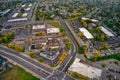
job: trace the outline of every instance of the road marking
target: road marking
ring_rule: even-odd
[[[4,57],[5,58],[11,63],[15,65],[17,65],[24,69],[28,72],[29,72],[33,75],[39,78],[41,77],[43,77],[37,74],[31,70],[28,69],[22,65],[21,65],[16,62],[15,62],[12,60],[8,58],[7,57],[0,54],[0,56]]]
[[[18,54],[18,53],[23,56],[29,58],[29,59],[34,61],[41,65],[46,67],[49,68],[51,67],[44,65],[46,64],[39,63],[41,62],[37,61],[39,60],[33,59],[30,57],[22,53],[16,52],[16,51],[5,46],[0,45],[0,47],[7,49],[14,52]],[[10,51],[9,53],[11,53]],[[51,68],[51,69],[52,69],[53,68]],[[51,72],[50,71],[50,73],[51,73]]]
[[[32,65],[38,69],[40,69],[40,70],[45,72],[49,74],[52,74],[50,72],[46,71],[38,66],[35,65],[27,61],[22,58],[12,54],[10,54],[2,50],[0,50],[2,52],[7,54],[18,58]]]
[[[63,71],[68,64],[72,58],[72,55],[69,60],[62,70]]]

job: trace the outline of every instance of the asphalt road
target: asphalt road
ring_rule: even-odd
[[[42,64],[38,62],[33,60],[29,57],[25,56],[20,53],[14,51],[3,46],[0,46],[0,51],[2,51],[2,53],[0,53],[0,54],[7,57],[16,62],[20,64],[22,63],[21,62],[24,63],[22,65],[26,67],[31,70],[31,68],[28,68],[31,66],[32,67],[32,66],[33,65],[42,70],[44,72],[49,73],[49,74],[53,72],[54,71],[50,68],[46,66],[45,66]],[[10,56],[10,57],[6,54],[2,54],[4,52],[5,53],[9,53],[9,55],[13,55],[15,56]],[[41,75],[43,78],[47,75],[40,74],[38,75]],[[22,61],[19,63],[20,62],[18,62],[20,58],[25,61]],[[29,62],[29,65],[28,64],[25,64],[25,62]],[[37,71],[36,73],[38,74]],[[13,59],[13,57],[14,57],[14,58]],[[32,65],[31,65],[30,64],[32,64]],[[35,69],[36,69],[36,68],[35,67]],[[34,73],[34,70],[33,71]]]
[[[1,51],[0,50],[0,55],[4,56],[16,62],[17,64],[18,62],[20,66],[21,65],[25,68],[26,68],[31,71],[33,71],[31,72],[41,77],[46,78],[49,74],[44,72],[38,68],[34,66],[29,63],[25,62],[23,59],[19,58],[16,57],[11,55],[8,53],[8,54]]]
[[[64,27],[64,28],[69,39],[71,40],[72,44],[70,55],[69,53],[68,55],[65,60],[64,60],[62,64],[58,69],[59,70],[64,72],[68,71],[67,70],[70,66],[74,60],[75,57],[78,50],[78,47],[76,42],[73,37],[71,33],[67,27],[64,20],[61,19],[60,22]]]

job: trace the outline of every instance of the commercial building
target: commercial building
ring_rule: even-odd
[[[81,19],[84,20],[89,20],[89,18],[82,17]]]
[[[23,21],[27,21],[29,19],[25,18],[19,18],[15,19],[11,19],[6,22],[12,22]]]
[[[41,54],[39,55],[45,58],[50,60],[54,60],[60,53],[59,50],[41,50],[39,54]]]
[[[85,76],[89,77],[91,79],[99,79],[101,77],[102,71],[101,69],[96,68],[89,65],[87,65],[83,63],[80,62],[80,59],[76,58],[75,60],[68,70],[69,73],[76,72]]]
[[[27,13],[23,13],[22,16],[23,17],[27,17],[28,14]]]
[[[59,28],[48,28],[47,30],[47,34],[59,34],[60,32]]]
[[[27,5],[24,4],[20,7],[25,7]]]
[[[12,17],[12,18],[16,18],[18,15],[18,13],[14,13]]]
[[[54,38],[48,38],[48,49],[60,49],[60,43],[58,39]]]
[[[29,7],[24,9],[26,10],[27,11],[28,11],[32,8]]]
[[[29,4],[29,7],[33,6],[31,5],[33,4]]]
[[[101,27],[101,31],[105,33],[107,35],[111,37],[115,36],[112,34],[112,33],[102,26]]]
[[[41,31],[46,32],[46,25],[45,24],[39,25],[41,24],[35,24],[37,25],[33,25],[32,30],[32,34],[36,34]]]
[[[83,28],[79,28],[80,31],[83,32],[84,36],[88,39],[93,39],[93,37],[91,33],[89,33],[87,29]]]

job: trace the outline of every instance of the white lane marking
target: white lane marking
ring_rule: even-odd
[[[18,58],[32,65],[38,69],[39,69],[46,72],[47,73],[52,74],[50,72],[46,71],[43,69],[27,61],[22,58],[12,54],[10,54],[2,50],[0,50],[2,52],[7,54]]]

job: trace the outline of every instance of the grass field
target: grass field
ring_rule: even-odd
[[[118,53],[119,54],[114,54],[106,56],[98,57],[96,61],[93,59],[95,58],[87,58],[87,56],[85,54],[84,57],[88,59],[88,60],[93,62],[106,60],[110,59],[114,59],[120,61],[120,54]]]
[[[40,79],[27,72],[23,69],[18,66],[14,66],[12,69],[7,72],[4,73],[2,77],[2,80],[40,80]]]
[[[58,27],[57,28],[61,27],[61,26],[59,22],[49,22],[47,23],[54,27]]]

